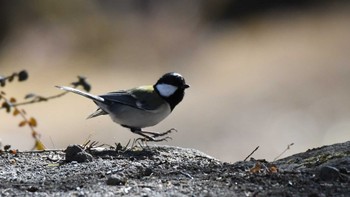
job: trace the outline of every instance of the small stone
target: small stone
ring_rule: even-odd
[[[69,145],[65,151],[66,155],[66,162],[70,162],[75,161],[79,163],[86,162],[94,160],[93,159],[92,155],[86,152],[81,146],[77,145]]]
[[[321,180],[326,181],[332,181],[338,179],[340,177],[340,173],[338,169],[334,167],[330,166],[325,166],[321,168],[319,172],[319,176]]]
[[[27,191],[31,192],[35,192],[39,190],[40,189],[34,186],[29,186],[31,187],[27,188]]]
[[[152,175],[153,171],[151,168],[146,168],[143,173],[144,176],[148,176]]]
[[[107,179],[106,184],[109,185],[124,185],[126,184],[127,180],[126,178],[122,178],[118,176],[114,175],[112,176],[111,176]]]

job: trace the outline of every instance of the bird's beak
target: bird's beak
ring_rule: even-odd
[[[189,85],[185,84],[184,86],[183,84],[183,89],[186,89],[190,87]]]

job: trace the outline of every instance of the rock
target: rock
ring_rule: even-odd
[[[113,175],[109,177],[106,182],[107,185],[125,185],[127,181],[127,179],[116,175]]]
[[[32,152],[20,152],[16,155],[5,153],[0,154],[0,196],[26,196],[30,192],[35,192],[35,195],[50,196],[98,196],[102,194],[106,196],[196,196],[269,196],[311,196],[315,197],[336,196],[350,196],[349,185],[350,142],[321,147],[278,160],[271,163],[263,159],[230,163],[220,161],[196,150],[167,146],[148,146],[141,149],[133,149],[119,152],[108,149],[100,151],[95,155],[93,151],[88,154],[82,147],[75,145],[68,147],[66,151],[45,151],[33,154]],[[66,155],[70,163],[55,165],[57,161],[49,159],[51,154]],[[260,170],[253,174],[250,170],[258,161],[264,164]],[[268,164],[274,164],[278,170],[272,174]],[[92,159],[92,154],[94,158],[108,155],[113,157],[106,158]],[[91,160],[91,162],[78,163]],[[15,158],[16,162],[12,162]]]
[[[145,168],[143,172],[143,176],[150,176],[153,172],[154,171],[150,168]]]
[[[27,188],[27,191],[31,192],[35,192],[39,190],[40,189],[34,186],[29,186],[31,187]]]
[[[340,173],[338,169],[334,167],[330,166],[324,166],[323,168],[322,166],[319,172],[319,178],[324,181],[332,181],[336,180],[340,177]]]
[[[79,163],[92,161],[93,160],[93,156],[85,151],[81,146],[77,145],[69,145],[65,151],[66,157],[66,162],[70,162],[75,161]]]

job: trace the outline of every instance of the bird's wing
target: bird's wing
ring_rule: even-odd
[[[107,94],[103,95],[99,95],[106,101],[104,102],[114,102],[123,104],[132,107],[143,110],[149,111],[156,110],[158,106],[164,102],[164,101],[158,99],[161,99],[154,91],[152,86],[143,86],[141,87],[123,91],[111,92]]]
[[[98,108],[94,113],[90,114],[87,118],[88,119],[102,115],[107,115],[108,113],[102,109],[100,108]]]
[[[137,104],[138,101],[133,95],[126,91],[120,91],[116,92],[111,92],[104,95],[100,95],[105,101],[105,103],[119,103],[124,105],[128,105],[128,106],[140,109],[140,108]]]

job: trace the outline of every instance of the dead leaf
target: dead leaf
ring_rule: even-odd
[[[0,80],[0,86],[3,87],[6,85],[6,81],[4,80]]]
[[[27,71],[25,70],[23,70],[19,72],[17,76],[18,76],[18,81],[24,81],[28,79],[28,75],[29,76]]]
[[[28,123],[26,122],[28,121],[24,120],[19,123],[19,127],[22,127],[26,125]]]
[[[35,146],[34,148],[37,150],[45,150],[46,147],[45,146],[39,139],[36,139]]]
[[[5,151],[9,150],[11,147],[11,145],[5,145],[4,148]]]
[[[6,102],[3,102],[1,107],[6,109],[6,111],[8,114],[11,110],[11,106],[5,101]]]
[[[19,114],[20,112],[16,107],[15,110],[13,112],[13,116],[15,116]]]
[[[11,97],[9,101],[12,103],[16,103],[16,99],[13,97]]]
[[[37,138],[38,134],[35,130],[32,130],[32,136],[33,138]]]
[[[254,167],[250,169],[250,172],[253,173],[259,173],[260,172],[262,168],[262,164],[259,162],[257,162],[254,166]]]
[[[276,165],[273,164],[270,166],[269,167],[268,169],[270,173],[278,173],[278,169]]]
[[[13,150],[9,150],[10,155],[11,154],[15,154],[13,155],[17,154],[17,150],[11,149]]]
[[[36,127],[37,126],[37,122],[35,118],[31,117],[28,122],[29,125],[33,127]]]
[[[12,82],[15,76],[16,75],[12,75],[8,77],[8,81],[11,82]]]

